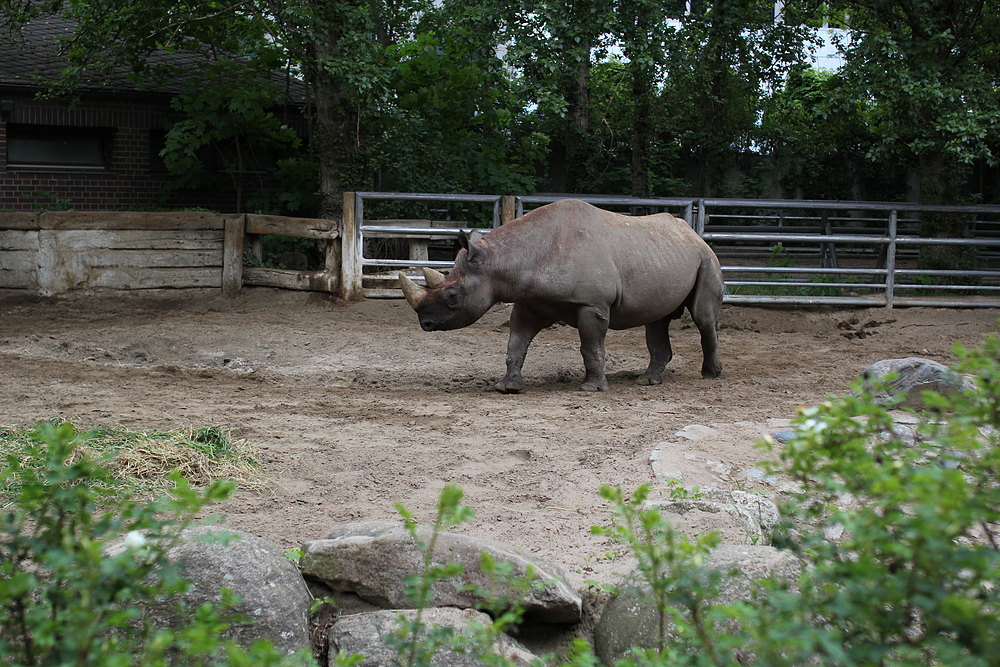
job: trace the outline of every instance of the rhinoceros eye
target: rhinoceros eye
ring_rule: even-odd
[[[448,286],[443,292],[443,297],[447,306],[454,307],[459,305],[461,301],[461,294],[459,290],[453,286]]]

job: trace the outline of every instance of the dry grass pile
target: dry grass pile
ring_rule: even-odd
[[[234,481],[242,488],[258,488],[262,486],[262,468],[258,451],[244,439],[233,438],[230,432],[214,427],[180,429],[176,431],[135,431],[124,428],[100,428],[82,434],[74,455],[79,456],[86,454],[102,461],[112,474],[123,483],[139,490],[160,491],[171,487],[170,474],[176,469],[194,486],[204,486],[216,480],[223,479]],[[33,438],[32,431],[0,427],[0,455],[23,453]]]

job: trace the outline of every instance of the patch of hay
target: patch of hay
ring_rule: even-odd
[[[157,431],[135,431],[124,428],[105,428],[81,433],[75,456],[88,455],[102,462],[115,478],[130,486],[150,490],[165,490],[173,485],[168,476],[176,469],[194,486],[205,486],[216,480],[223,479],[234,481],[242,488],[260,489],[263,485],[259,451],[244,439],[233,438],[229,432],[213,427],[191,428],[171,432]],[[16,431],[12,429],[0,429],[0,453],[17,453],[31,437],[30,431]]]

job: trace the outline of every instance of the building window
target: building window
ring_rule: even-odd
[[[101,128],[7,124],[7,167],[105,169],[110,165],[110,152],[113,130]]]

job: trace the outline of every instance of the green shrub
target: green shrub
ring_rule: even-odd
[[[0,520],[0,664],[35,666],[61,665],[122,667],[129,665],[278,665],[283,660],[268,642],[260,642],[245,650],[219,637],[231,620],[226,609],[206,604],[192,611],[187,626],[158,630],[140,622],[144,601],[180,593],[190,586],[165,556],[181,532],[206,505],[229,497],[234,483],[215,480],[197,493],[178,472],[172,475],[173,487],[168,496],[152,502],[142,503],[92,455],[77,451],[81,440],[71,424],[41,424],[17,452],[5,454],[0,487],[9,490]],[[123,536],[126,549],[111,556],[105,552],[106,545]]]
[[[792,518],[783,546],[795,549],[807,563],[800,594],[766,606],[772,628],[759,627],[758,640],[770,660],[762,664],[800,664],[809,657],[821,664],[854,665],[1000,665],[1000,556],[997,531],[1000,518],[1000,459],[996,429],[1000,427],[1000,342],[992,335],[981,349],[971,352],[957,347],[961,362],[955,369],[973,379],[974,389],[945,395],[925,391],[926,412],[916,413],[915,439],[896,428],[889,411],[897,405],[879,405],[876,399],[883,387],[859,380],[852,395],[800,411],[796,435],[780,452],[781,470],[802,488],[789,506]]]
[[[636,651],[619,665],[734,666],[750,663],[765,666],[903,666],[983,667],[1000,665],[1000,411],[1000,341],[992,335],[978,351],[955,348],[962,361],[955,369],[973,379],[975,388],[947,395],[925,392],[926,412],[913,412],[913,434],[902,431],[892,417],[901,400],[880,404],[877,399],[885,384],[860,380],[850,395],[799,411],[795,437],[780,450],[772,472],[785,477],[798,489],[783,506],[786,522],[773,538],[776,545],[792,550],[803,560],[802,574],[792,589],[763,581],[753,599],[723,606],[711,602],[722,574],[705,572],[704,559],[712,538],[691,541],[677,535],[656,510],[641,508],[649,489],[641,486],[633,495],[605,487],[601,493],[614,507],[611,527],[595,529],[630,548],[661,617],[659,646]],[[593,656],[585,649],[576,651],[567,665],[591,664]]]

